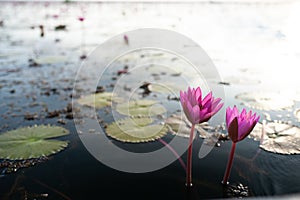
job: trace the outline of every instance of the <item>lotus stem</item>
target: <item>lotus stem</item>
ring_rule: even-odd
[[[189,140],[188,155],[187,160],[186,177],[186,185],[187,187],[191,187],[192,185],[192,147],[194,135],[195,124],[192,124]]]
[[[186,166],[184,162],[178,154],[170,145],[160,138],[158,140],[164,145],[176,156],[184,170],[186,170]]]
[[[228,179],[230,175],[231,170],[234,156],[236,145],[236,143],[234,142],[232,142],[231,152],[230,153],[226,169],[222,183],[222,184],[227,185],[228,185]]]

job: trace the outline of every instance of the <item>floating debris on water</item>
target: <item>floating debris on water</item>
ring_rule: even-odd
[[[226,186],[225,185],[223,189],[224,191],[224,195],[228,198],[243,198],[251,196],[248,186],[244,186],[242,183],[238,183],[236,184],[231,184]]]
[[[5,175],[9,174],[14,173],[23,168],[26,168],[34,166],[38,164],[50,160],[48,159],[50,158],[42,156],[44,157],[30,159],[22,160],[9,160],[3,159],[5,160],[0,161],[0,169],[1,175]]]
[[[55,31],[65,31],[67,26],[65,25],[59,25],[55,26]]]
[[[27,113],[24,115],[24,119],[27,120],[33,120],[38,119],[38,114],[37,113],[29,114],[31,113]]]

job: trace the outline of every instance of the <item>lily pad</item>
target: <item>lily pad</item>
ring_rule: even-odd
[[[167,125],[169,129],[172,134],[187,138],[189,138],[190,135],[191,125],[187,120],[183,118],[179,115],[172,115],[165,120],[165,124]],[[203,133],[205,134],[204,131]]]
[[[166,93],[177,94],[181,91],[179,90],[184,90],[185,88],[185,86],[180,87],[180,86],[174,83],[162,83],[158,84],[154,83],[151,83],[149,86],[149,90],[153,92],[163,93],[166,94]]]
[[[162,74],[166,74],[170,73],[172,75],[177,74],[181,74],[184,70],[184,66],[183,68],[181,64],[181,67],[175,66],[174,65],[171,67],[165,67],[161,65],[152,65],[147,68],[147,70],[148,72],[153,73]]]
[[[156,124],[151,125],[152,121],[151,118],[148,118],[145,117],[141,118],[127,118],[119,120],[107,126],[106,131],[108,136],[109,136],[117,140],[124,142],[136,143],[153,141],[162,137],[167,133],[168,129],[164,125]]]
[[[236,98],[242,101],[248,106],[256,109],[265,110],[281,110],[289,108],[293,106],[294,105],[294,101],[288,98],[287,98],[279,93],[258,92],[252,92],[254,93],[245,93],[237,95]]]
[[[260,147],[265,150],[268,151],[275,153],[284,154],[300,154],[300,128],[292,125],[278,122],[270,122],[263,126],[262,124],[258,123],[255,127],[250,135],[252,137],[256,140],[260,140]]]
[[[42,125],[38,126],[20,128],[15,130],[9,131],[0,135],[0,159],[22,160],[34,158],[38,158],[44,156],[48,156],[59,152],[69,145],[67,141],[55,140],[51,138],[55,138],[69,134],[69,131],[61,127],[57,126],[49,126]]]
[[[255,79],[244,77],[230,76],[225,78],[224,77],[224,82],[227,83],[233,84],[236,85],[250,85],[259,84],[261,81]]]
[[[185,116],[181,117],[180,115],[172,115],[166,119],[165,122],[165,123],[168,127],[169,128],[171,133],[176,135],[184,137],[189,138],[190,134],[191,127],[191,123],[187,120]],[[215,132],[214,128],[208,125],[208,123],[201,123],[203,124],[198,124],[195,126],[195,130],[198,132],[200,137],[203,138],[209,138],[213,136],[210,132]]]
[[[68,60],[67,59],[65,56],[44,56],[42,57],[41,57],[37,59],[35,59],[35,62],[41,65],[46,64],[51,64],[62,63]]]
[[[116,96],[112,94],[114,93],[106,92],[101,93],[91,94],[83,97],[77,100],[80,105],[83,105],[100,109],[101,108],[108,106],[111,106],[113,101],[120,101],[120,99],[115,97]]]
[[[166,112],[166,109],[156,101],[152,100],[137,100],[135,101],[133,100],[126,103],[118,104],[117,103],[116,110],[120,113],[129,116],[153,116],[162,114]]]

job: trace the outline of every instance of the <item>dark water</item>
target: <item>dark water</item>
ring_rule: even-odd
[[[0,19],[5,23],[0,29],[0,124],[1,133],[20,127],[38,124],[49,124],[63,126],[69,130],[71,134],[63,138],[70,142],[68,147],[63,151],[49,158],[46,162],[40,163],[33,167],[21,169],[14,173],[0,176],[0,199],[25,199],[25,193],[31,199],[164,199],[199,199],[222,198],[228,197],[226,191],[221,184],[230,148],[230,141],[222,142],[220,147],[216,147],[203,159],[198,159],[198,153],[203,140],[197,137],[193,147],[193,179],[194,187],[188,191],[185,187],[185,171],[178,160],[166,167],[157,171],[139,174],[122,172],[109,168],[94,158],[85,148],[79,138],[73,120],[60,116],[66,121],[66,125],[57,124],[57,118],[47,118],[48,112],[65,108],[72,100],[71,96],[76,72],[81,63],[80,56],[97,46],[102,41],[117,33],[115,26],[120,26],[122,30],[126,30],[135,24],[122,19],[130,12],[142,13],[146,11],[152,14],[154,4],[149,8],[142,4],[69,4],[55,3],[50,5],[42,3],[0,3]],[[280,155],[264,151],[259,148],[259,143],[248,138],[237,145],[234,163],[230,179],[232,184],[241,183],[250,189],[249,195],[253,197],[292,194],[300,192],[300,155]],[[126,144],[112,140],[112,142],[122,148],[133,151],[140,149],[147,151],[161,148],[162,144],[158,141],[145,144]],[[236,104],[240,106],[240,102],[229,96],[241,87],[225,87],[226,98],[226,105]],[[87,16],[87,21],[83,29],[77,18],[83,10]],[[29,59],[35,59],[44,58],[41,66],[31,68]],[[53,31],[54,27],[60,24],[67,24],[67,31]],[[37,113],[38,117],[33,120],[25,120],[24,115]],[[45,25],[45,37],[40,37],[39,24]],[[113,83],[110,73],[103,79],[106,85]],[[108,122],[112,121],[111,116],[105,116],[102,110],[98,113]],[[165,15],[166,20],[171,20],[167,27],[172,27],[173,17]],[[174,137],[167,134],[162,140],[169,141]],[[275,119],[278,112],[269,112]],[[292,113],[292,111],[281,111],[283,115]],[[187,13],[189,9],[188,4],[183,7]],[[179,105],[174,101],[170,109]],[[106,15],[112,10],[116,12],[110,16]],[[185,152],[181,157],[185,161],[187,156]],[[211,9],[212,5],[201,5]],[[298,121],[293,120],[294,125],[299,125]],[[95,21],[88,21],[89,16]],[[42,198],[41,194],[49,194]],[[52,16],[58,14],[58,19]],[[182,138],[183,143],[188,139]],[[168,77],[174,81],[175,77]],[[85,79],[78,79],[84,83]],[[45,63],[45,59],[51,60]],[[114,89],[108,87],[108,91]],[[159,8],[165,7],[161,4]],[[84,48],[81,41],[85,43]],[[59,42],[54,41],[59,38]]]

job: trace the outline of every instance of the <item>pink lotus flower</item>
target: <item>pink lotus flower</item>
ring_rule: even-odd
[[[208,120],[222,108],[223,104],[224,103],[220,103],[221,99],[219,98],[215,99],[212,95],[212,92],[208,93],[202,100],[202,93],[200,87],[196,88],[197,89],[192,89],[189,87],[187,92],[184,92],[180,91],[180,99],[184,112],[188,119],[192,124],[196,124],[208,121]]]
[[[245,109],[244,108],[240,114],[239,115],[238,110],[235,105],[232,109],[229,106],[226,111],[226,123],[230,139],[234,142],[238,142],[242,140],[249,135],[258,121],[259,120],[259,116],[258,115],[257,117],[255,112],[252,116],[252,112],[251,110],[247,113]]]
[[[233,159],[236,146],[236,143],[242,140],[248,136],[253,129],[257,123],[260,117],[255,115],[257,114],[255,112],[252,116],[252,111],[249,111],[248,114],[244,108],[240,114],[239,114],[238,110],[235,105],[232,109],[229,106],[226,111],[226,123],[228,131],[229,136],[233,143],[232,144],[231,150],[226,169],[222,183],[226,185],[228,184],[228,180],[232,166]]]
[[[188,154],[186,172],[186,186],[191,188],[192,184],[192,146],[194,135],[195,124],[201,123],[207,121],[222,108],[223,104],[224,103],[220,103],[221,99],[219,98],[215,99],[212,95],[211,91],[206,97],[202,99],[202,93],[200,87],[195,88],[192,89],[189,87],[187,92],[180,91],[180,100],[185,114],[188,119],[192,124],[189,140]]]

